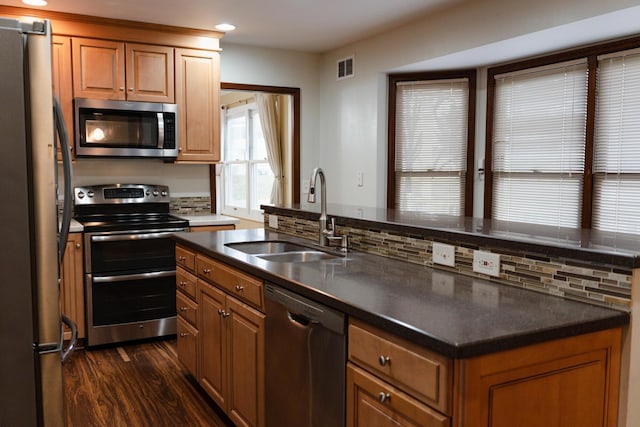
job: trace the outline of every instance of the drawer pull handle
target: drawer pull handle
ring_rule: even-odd
[[[384,366],[388,365],[391,361],[391,359],[389,357],[381,355],[378,360],[380,365],[383,366]]]
[[[183,281],[180,281],[179,284],[180,287],[185,287],[187,283]]]
[[[186,260],[186,257],[182,256],[179,256],[178,259],[181,263],[182,262]]]
[[[190,334],[186,333],[182,332],[184,333],[180,333],[180,337],[186,337]]]
[[[242,292],[244,290],[244,286],[238,285],[236,285],[235,288],[237,292]]]
[[[378,396],[378,399],[380,403],[388,403],[391,398],[391,395],[388,393],[380,392]]]
[[[183,312],[185,312],[189,309],[186,307],[180,307],[180,311]]]
[[[205,268],[203,268],[203,272],[204,274],[208,274],[211,273],[211,269]]]

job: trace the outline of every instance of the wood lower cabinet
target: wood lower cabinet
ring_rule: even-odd
[[[190,49],[176,49],[176,67],[175,71],[176,89],[176,102],[178,106],[178,137],[179,153],[176,161],[183,162],[211,163],[220,161],[220,85],[220,60],[218,52],[196,50]]]
[[[78,339],[86,338],[85,313],[84,286],[83,279],[83,233],[70,233],[67,242],[64,256],[61,267],[61,284],[60,291],[62,313],[66,315],[73,320],[78,329]],[[64,334],[64,339],[68,341],[71,337],[71,330],[65,327]]]
[[[541,343],[467,359],[450,360],[364,323],[352,320],[349,327],[349,361],[347,365],[347,426],[444,426],[467,427],[560,427],[569,426],[592,427],[617,427],[617,419],[622,331],[618,328]]]
[[[62,36],[52,36],[52,63],[53,93],[58,99],[63,112],[65,125],[67,129],[72,156],[74,155],[74,147],[73,140],[74,136],[73,109],[73,92],[71,52],[71,38]],[[60,149],[60,145],[58,142],[58,161],[62,160]]]
[[[264,362],[265,342],[264,333],[265,316],[261,310],[263,306],[262,281],[243,272],[178,245],[176,249],[176,260],[177,266],[178,356],[182,363],[194,376],[205,391],[238,427],[261,427],[265,425],[265,385]],[[197,310],[195,325],[189,320],[193,318],[193,303]],[[190,298],[194,293],[196,300]]]
[[[174,69],[174,49],[170,47],[130,43],[108,40],[98,40],[82,38],[73,38],[73,70],[74,96],[81,98],[95,98],[104,99],[171,103],[175,102]]]

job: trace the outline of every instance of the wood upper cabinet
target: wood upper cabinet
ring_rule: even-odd
[[[81,38],[73,38],[73,84],[75,97],[152,102],[160,102],[171,103],[175,102],[174,69],[174,49],[170,47]]]
[[[178,140],[179,152],[177,162],[211,163],[220,161],[220,69],[218,52],[186,49],[176,49],[176,102],[178,106]]]
[[[72,74],[71,49],[71,37],[53,36],[52,39],[53,44],[52,48],[53,84],[53,92],[59,101],[63,112],[65,125],[67,129],[72,156],[73,157],[74,152],[73,150],[74,146],[73,141],[74,135]],[[61,161],[60,145],[58,142],[58,160]]]
[[[61,267],[61,307],[62,313],[66,315],[74,321],[78,329],[78,338],[86,338],[85,315],[84,286],[83,279],[83,246],[82,233],[70,233],[67,242],[64,256]],[[64,339],[67,340],[71,338],[71,331],[65,328]]]

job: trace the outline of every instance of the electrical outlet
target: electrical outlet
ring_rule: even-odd
[[[270,214],[269,216],[268,223],[270,228],[278,229],[278,216],[276,215]]]
[[[500,255],[494,253],[482,251],[474,251],[473,256],[473,271],[478,273],[485,274],[491,276],[499,277],[500,273]]]
[[[455,265],[455,246],[436,242],[434,242],[432,251],[434,264],[440,264],[452,267],[456,266]]]

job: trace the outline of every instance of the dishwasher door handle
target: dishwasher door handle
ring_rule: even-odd
[[[296,324],[302,327],[308,327],[313,324],[319,324],[319,322],[308,318],[306,316],[294,313],[287,311],[287,314],[288,318],[291,322]]]

